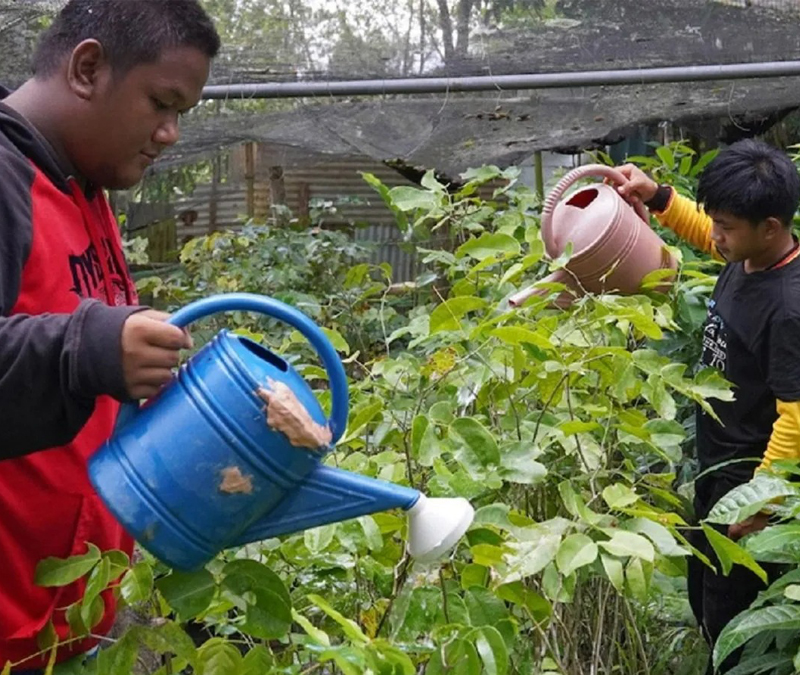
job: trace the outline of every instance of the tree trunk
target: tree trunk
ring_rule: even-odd
[[[472,10],[473,0],[459,0],[457,12],[457,39],[455,47],[455,52],[457,56],[462,57],[467,55],[469,44],[470,21]]]
[[[444,55],[446,64],[451,61],[455,54],[455,49],[453,39],[453,27],[449,9],[447,4],[447,0],[437,0],[439,11],[439,22],[442,33],[442,37],[444,48]]]

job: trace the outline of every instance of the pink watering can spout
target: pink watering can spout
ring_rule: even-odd
[[[660,268],[677,269],[677,261],[667,252],[666,245],[650,227],[648,212],[639,201],[633,207],[621,197],[613,186],[601,183],[582,188],[565,200],[559,201],[570,186],[587,175],[606,178],[619,185],[626,183],[628,179],[615,168],[596,164],[576,168],[565,175],[556,185],[545,200],[541,220],[541,234],[548,257],[556,259],[572,244],[573,254],[564,268],[545,278],[542,282],[559,282],[569,287],[555,299],[556,306],[565,307],[585,292],[598,293],[613,291],[629,294],[639,293],[643,278],[649,273]],[[520,291],[509,298],[510,306],[518,306],[534,295],[547,296],[547,289],[531,287]]]

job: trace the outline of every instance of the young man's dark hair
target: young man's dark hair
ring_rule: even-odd
[[[766,143],[751,139],[746,139],[722,150],[700,175],[697,191],[697,202],[702,204],[707,212],[724,212],[749,221],[754,225],[772,216],[779,219],[786,227],[790,226],[800,198],[800,176],[794,164],[784,152]]]
[[[86,654],[111,627],[116,613],[113,593],[103,592],[103,612],[89,639],[73,641],[65,610],[84,596],[85,579],[61,588],[39,587],[34,580],[37,563],[48,557],[66,558],[84,553],[89,542],[103,551],[122,550],[131,556],[134,544],[96,495],[88,479],[87,462],[112,432],[121,401],[151,397],[170,381],[182,349],[192,346],[188,334],[165,322],[166,314],[138,307],[137,291],[125,264],[119,230],[103,190],[131,188],[164,151],[179,140],[180,115],[199,103],[220,38],[197,0],[70,0],[43,38],[35,59],[35,75],[11,93],[0,87],[0,671],[10,662],[13,674],[40,675],[47,661],[38,644],[43,630],[55,631],[59,639],[58,662]]]
[[[33,73],[38,78],[50,77],[59,68],[64,58],[81,42],[88,39],[98,40],[103,46],[108,60],[117,75],[125,74],[132,66],[156,61],[164,50],[180,46],[193,47],[210,58],[216,57],[220,47],[220,40],[211,20],[196,0],[70,0],[40,40],[33,59]]]

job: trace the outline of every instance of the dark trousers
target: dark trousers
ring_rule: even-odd
[[[720,572],[719,575],[693,555],[688,562],[688,595],[692,611],[707,641],[712,648],[725,625],[738,614],[747,609],[761,591],[767,587],[754,573],[740,565],[734,565],[727,577],[722,575],[721,568],[710,544],[702,531],[692,530],[688,537],[690,543],[707,556]],[[716,477],[712,474],[699,479],[695,486],[695,512],[698,520],[704,519],[715,503],[730,490],[745,481]],[[715,672],[710,659],[706,674],[725,673],[739,663],[742,648],[729,655]],[[761,563],[772,583],[783,571],[783,567],[777,564]],[[727,526],[713,526],[723,534],[727,536]]]

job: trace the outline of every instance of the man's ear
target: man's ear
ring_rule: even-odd
[[[67,67],[67,79],[70,90],[80,98],[86,100],[90,100],[97,89],[98,79],[103,69],[107,67],[107,61],[105,51],[101,43],[93,39],[87,39],[76,46],[72,52]]]
[[[765,228],[765,235],[769,238],[773,238],[782,234],[786,229],[783,223],[776,217],[769,217],[763,221]]]

